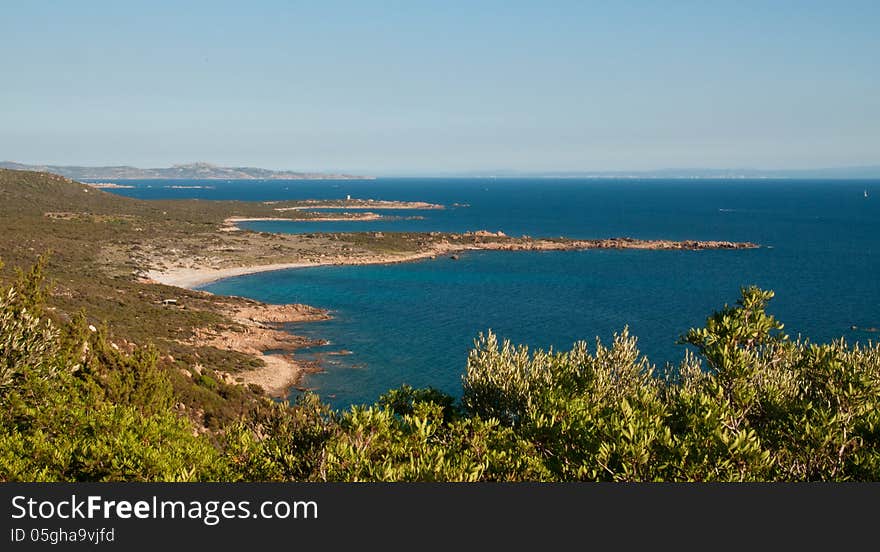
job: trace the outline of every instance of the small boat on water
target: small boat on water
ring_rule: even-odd
[[[868,198],[868,194],[867,189],[864,189],[863,194],[864,192],[864,198]]]

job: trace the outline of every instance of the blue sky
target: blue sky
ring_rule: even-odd
[[[502,169],[526,171],[647,169],[671,167],[737,167],[792,168],[880,164],[880,2],[672,2],[487,2],[332,2],[253,1],[153,2],[7,2],[0,20],[0,159],[33,163],[166,165],[194,161],[300,170],[341,170],[383,174],[413,174]]]

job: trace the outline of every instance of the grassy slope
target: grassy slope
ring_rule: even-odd
[[[0,170],[0,257],[6,265],[0,272],[0,280],[8,281],[17,268],[28,268],[41,255],[48,254],[47,274],[53,279],[49,301],[55,317],[68,318],[82,311],[94,325],[106,324],[113,339],[126,340],[140,346],[153,343],[162,353],[163,366],[171,370],[178,396],[194,412],[204,412],[209,420],[233,417],[253,406],[256,390],[185,377],[179,372],[197,363],[213,368],[230,371],[261,363],[255,357],[209,347],[193,348],[179,343],[190,338],[197,327],[236,326],[222,314],[222,306],[240,299],[214,297],[201,293],[138,282],[134,274],[138,263],[123,253],[148,244],[166,244],[185,240],[189,242],[214,229],[226,216],[259,214],[265,208],[234,202],[218,203],[194,201],[142,201],[113,195],[52,174]],[[163,307],[160,300],[170,296],[178,298],[188,307],[184,309]],[[48,218],[45,213],[65,213],[59,218]]]
[[[243,329],[226,315],[230,305],[249,301],[241,298],[220,297],[141,281],[147,271],[192,267],[215,267],[327,261],[361,262],[413,253],[434,253],[434,246],[451,243],[459,246],[483,244],[528,245],[528,238],[422,233],[381,233],[377,232],[286,235],[246,231],[229,232],[221,230],[227,217],[258,217],[311,218],[314,213],[297,209],[278,212],[277,207],[307,207],[309,202],[254,202],[186,200],[139,200],[115,195],[54,174],[0,169],[0,257],[7,266],[0,270],[0,282],[8,281],[16,268],[25,269],[48,253],[46,272],[53,281],[49,302],[55,317],[67,318],[84,311],[93,325],[107,324],[111,337],[139,345],[154,344],[162,354],[163,365],[171,370],[179,397],[196,411],[203,409],[209,418],[234,416],[249,408],[258,390],[208,380],[189,371],[198,363],[211,370],[231,372],[264,364],[258,357],[227,350],[186,344],[200,328],[216,330]],[[165,307],[161,301],[173,297],[185,308]]]
[[[183,263],[214,266],[314,261],[326,254],[353,257],[417,251],[434,240],[447,239],[449,235],[399,234],[386,233],[282,235],[253,232],[219,232],[226,217],[278,217],[275,207],[292,206],[297,202],[261,203],[189,200],[145,201],[114,195],[54,174],[0,169],[0,259],[6,264],[0,271],[0,282],[9,281],[16,269],[27,269],[43,254],[49,259],[45,272],[51,279],[50,313],[63,320],[83,311],[91,324],[107,326],[111,338],[141,346],[152,344],[162,353],[162,365],[172,373],[176,393],[189,409],[219,421],[234,417],[253,407],[259,390],[181,374],[201,363],[210,379],[212,369],[230,372],[263,364],[259,358],[232,351],[184,344],[198,328],[241,328],[224,314],[224,307],[247,300],[220,296],[143,282],[138,277],[150,269],[172,268]],[[282,214],[289,218],[308,218],[313,214],[293,209]],[[160,303],[167,298],[176,298],[185,308],[167,308]]]

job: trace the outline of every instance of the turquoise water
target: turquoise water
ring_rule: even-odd
[[[510,235],[744,240],[760,243],[761,249],[737,251],[468,252],[456,261],[446,258],[397,265],[298,269],[232,278],[203,287],[214,293],[242,295],[274,303],[299,302],[331,309],[333,320],[290,326],[289,331],[331,341],[330,345],[302,352],[324,360],[325,372],[309,376],[305,384],[335,406],[372,401],[385,390],[407,383],[416,386],[432,385],[458,395],[468,351],[478,333],[491,329],[503,338],[535,347],[569,348],[576,339],[607,341],[627,324],[655,365],[679,361],[685,350],[675,340],[690,327],[702,324],[712,310],[737,299],[740,285],[756,284],[777,291],[769,310],[785,323],[789,335],[801,334],[819,342],[843,336],[850,342],[876,340],[878,334],[850,328],[880,327],[880,246],[880,183],[874,181],[710,180],[604,180],[380,179],[375,181],[210,183],[215,189],[167,189],[154,182],[119,192],[138,197],[191,197],[258,200],[353,197],[468,205],[439,211],[391,213],[425,219],[330,223],[261,222],[248,224],[255,230],[282,232],[433,230],[450,231],[501,230]],[[350,355],[327,354],[341,350],[352,351]]]

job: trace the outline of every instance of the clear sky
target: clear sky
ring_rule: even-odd
[[[880,1],[708,1],[606,2],[570,1],[306,2],[253,0],[229,2],[40,1],[4,2],[0,23],[0,160],[54,164],[130,164],[148,167],[195,161],[299,170],[339,170],[393,174],[505,169],[525,171],[647,169],[673,167],[718,167],[802,168],[880,164]]]

